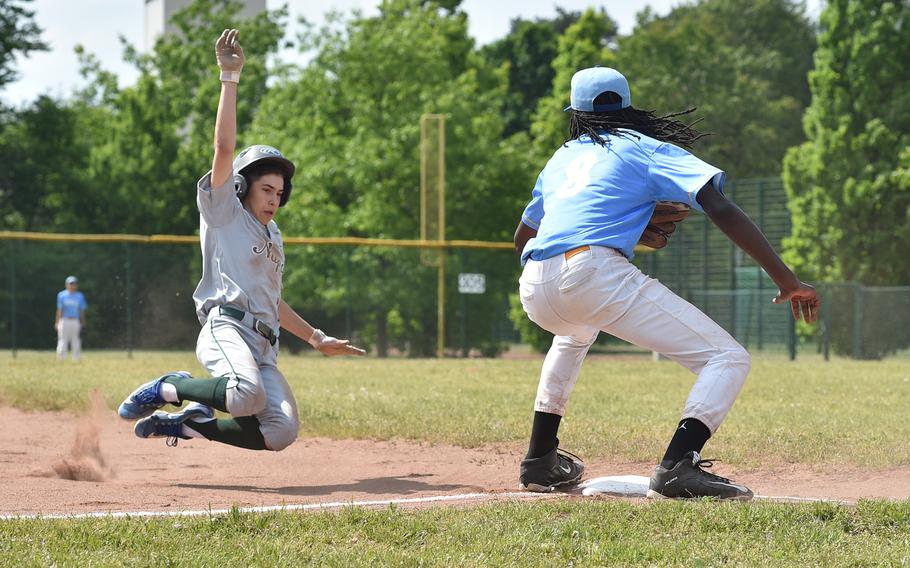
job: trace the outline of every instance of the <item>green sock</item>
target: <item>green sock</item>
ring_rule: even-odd
[[[226,406],[226,390],[229,377],[210,378],[206,379],[198,378],[186,378],[178,376],[170,376],[163,381],[174,386],[181,402],[188,400],[205,404],[223,412],[228,412]]]
[[[258,450],[267,450],[264,439],[259,428],[261,423],[253,416],[235,418],[210,420],[205,422],[187,421],[183,425],[201,434],[209,440],[247,449]]]

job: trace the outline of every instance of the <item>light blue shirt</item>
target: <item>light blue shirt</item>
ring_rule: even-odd
[[[57,309],[61,311],[61,317],[66,318],[80,318],[82,312],[86,309],[87,305],[84,296],[80,290],[72,293],[64,289],[57,294]]]
[[[604,135],[607,144],[604,148],[585,136],[561,146],[552,157],[538,177],[531,199],[522,216],[522,223],[538,231],[537,236],[528,241],[522,254],[522,264],[528,259],[543,260],[584,245],[594,245],[614,248],[630,259],[658,201],[682,202],[697,210],[703,211],[696,199],[697,192],[711,180],[718,191],[722,192],[725,179],[723,171],[701,160],[682,148],[632,131],[622,131],[622,135]]]

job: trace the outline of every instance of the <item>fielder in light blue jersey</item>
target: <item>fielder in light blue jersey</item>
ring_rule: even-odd
[[[556,152],[539,176],[531,200],[522,216],[522,223],[538,231],[536,237],[530,240],[522,253],[523,262],[529,258],[540,261],[584,245],[594,245],[614,248],[630,260],[634,255],[633,250],[650,219],[657,201],[681,202],[699,210],[703,209],[694,196],[708,181],[720,192],[725,180],[724,172],[706,163],[680,147],[628,130],[619,130],[602,145],[585,135],[569,141]],[[543,215],[546,202],[546,223],[542,226]]]
[[[750,489],[703,470],[712,464],[698,454],[728,414],[748,374],[751,359],[745,349],[709,317],[631,264],[635,245],[655,226],[649,224],[658,202],[679,202],[704,213],[729,239],[753,257],[781,289],[773,302],[790,302],[794,318],[815,322],[820,302],[813,287],[800,281],[778,256],[756,225],[724,195],[725,173],[685,150],[704,134],[674,118],[682,113],[660,117],[632,106],[629,84],[617,70],[598,67],[581,70],[572,78],[570,138],[554,154],[540,174],[515,234],[515,245],[524,266],[520,282],[520,299],[529,319],[556,335],[542,367],[529,449],[520,467],[520,489],[544,492],[579,481],[585,466],[579,458],[559,448],[558,427],[587,351],[601,331],[662,354],[698,375],[664,456],[650,479],[649,498],[712,497],[741,500],[752,498]]]
[[[65,359],[67,351],[71,348],[72,360],[79,361],[81,353],[81,331],[85,324],[85,312],[88,307],[83,293],[78,290],[78,279],[74,276],[68,276],[65,280],[65,289],[57,293],[56,306],[55,328],[58,334],[57,355],[59,360]]]

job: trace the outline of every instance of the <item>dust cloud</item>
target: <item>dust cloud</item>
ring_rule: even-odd
[[[58,478],[79,481],[104,482],[116,476],[113,469],[106,461],[100,447],[100,436],[101,426],[108,411],[101,394],[97,389],[90,393],[90,409],[78,422],[75,440],[69,454],[61,459],[57,464],[53,465],[53,470]]]

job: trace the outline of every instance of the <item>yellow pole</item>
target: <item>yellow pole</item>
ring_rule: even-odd
[[[420,165],[420,209],[421,213],[419,238],[422,240],[428,240],[432,238],[428,233],[427,228],[428,221],[427,210],[427,155],[427,144],[426,140],[427,126],[427,115],[422,115],[420,122],[420,138],[421,142],[420,155],[421,164]],[[420,260],[426,262],[423,255]]]
[[[440,249],[439,254],[438,281],[437,310],[438,331],[437,352],[437,358],[444,358],[445,336],[445,271],[444,267],[445,261],[445,251]]]
[[[441,241],[445,241],[445,115],[441,114],[439,118],[440,122],[438,130],[440,152],[438,152],[439,192],[438,206],[439,210],[439,232],[437,239]],[[444,354],[445,340],[445,250],[440,249],[439,254],[438,283],[438,334],[437,357],[442,358]]]

